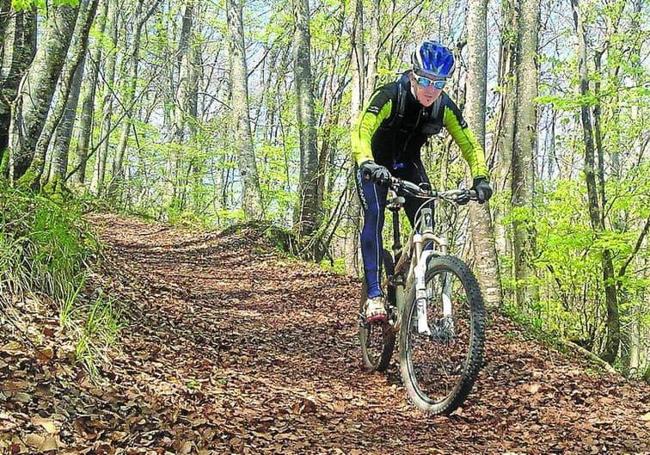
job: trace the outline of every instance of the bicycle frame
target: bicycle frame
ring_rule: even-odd
[[[464,402],[474,383],[483,360],[485,334],[485,313],[480,287],[473,273],[463,261],[451,253],[444,231],[434,234],[434,202],[438,200],[460,205],[479,200],[479,194],[473,189],[432,190],[425,182],[419,184],[392,177],[378,184],[388,184],[387,207],[392,213],[393,231],[392,253],[384,252],[386,273],[381,274],[388,319],[376,324],[366,320],[367,292],[362,293],[360,302],[359,331],[364,368],[368,371],[385,371],[390,365],[396,342],[399,341],[400,372],[404,386],[413,403],[422,411],[448,415]],[[411,196],[417,209],[414,218],[414,228],[403,246],[401,242],[399,212]],[[463,352],[463,355],[447,355],[446,349]],[[421,381],[424,376],[434,379]]]
[[[390,189],[387,207],[393,214],[393,256],[397,261],[392,279],[396,292],[397,321],[399,322],[405,308],[407,291],[415,285],[415,296],[417,304],[418,319],[418,333],[425,335],[431,335],[426,316],[427,295],[425,277],[428,259],[433,255],[446,255],[448,251],[448,243],[445,237],[435,235],[433,231],[434,225],[433,208],[423,207],[436,197],[426,198],[415,216],[415,225],[405,247],[401,246],[399,212],[405,201],[404,197],[400,196],[394,191]],[[443,317],[452,317],[451,288],[451,283],[445,275],[443,286]],[[433,245],[431,249],[424,249],[427,244]],[[419,225],[419,232],[415,231]],[[399,328],[398,322],[395,329]]]

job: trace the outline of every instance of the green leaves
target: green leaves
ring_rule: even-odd
[[[35,7],[40,10],[45,10],[47,6],[47,0],[12,0],[12,8],[17,11],[19,11]],[[50,4],[54,6],[68,6],[73,7],[78,6],[80,0],[53,0]]]

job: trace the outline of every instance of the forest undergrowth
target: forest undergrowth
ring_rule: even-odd
[[[46,359],[53,357],[56,344],[69,351],[71,359],[80,362],[91,376],[97,375],[97,362],[106,361],[106,349],[115,342],[121,327],[119,309],[113,296],[107,295],[97,281],[98,275],[93,271],[100,262],[101,244],[83,218],[84,205],[82,201],[67,200],[60,194],[50,197],[8,188],[0,192],[0,320],[3,330],[11,332],[36,349],[36,355]],[[45,323],[50,327],[46,332],[56,333],[58,343],[36,347],[42,340],[39,323]],[[39,318],[48,315],[47,322]]]

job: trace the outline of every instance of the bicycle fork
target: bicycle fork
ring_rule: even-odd
[[[427,315],[427,306],[429,302],[433,300],[432,290],[427,290],[426,281],[426,272],[429,259],[434,252],[432,249],[423,250],[423,245],[425,240],[433,240],[440,248],[442,254],[446,254],[446,250],[447,244],[445,238],[434,237],[432,234],[432,225],[427,225],[424,235],[415,234],[413,239],[416,247],[416,256],[418,260],[413,270],[416,302],[417,331],[420,335],[440,337],[441,333],[453,334],[452,302],[451,298],[452,286],[451,278],[447,273],[443,273],[441,286],[442,314],[442,320],[436,321],[433,334],[429,325]],[[426,221],[427,209],[423,210]],[[432,291],[430,296],[428,291]]]
[[[416,290],[416,307],[417,329],[419,334],[429,336],[432,334],[428,324],[427,315],[427,304],[428,298],[426,286],[426,271],[428,259],[434,251],[426,250],[421,253],[419,262],[414,269],[415,286]]]

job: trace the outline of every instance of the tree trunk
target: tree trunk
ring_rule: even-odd
[[[300,145],[299,222],[298,231],[301,236],[310,236],[317,230],[320,220],[321,200],[318,189],[318,156],[314,108],[314,100],[312,88],[311,56],[309,24],[309,0],[292,0],[293,6],[294,19],[296,28],[294,40],[294,63],[295,83],[297,99],[296,108],[296,114],[298,122]]]
[[[75,171],[72,176],[73,183],[80,185],[85,184],[86,167],[88,156],[88,152],[93,126],[93,118],[95,103],[96,90],[99,77],[99,69],[103,54],[101,44],[98,39],[93,45],[90,54],[90,64],[83,83],[83,95],[81,103],[81,110],[79,130],[76,151],[76,157],[74,165]],[[105,30],[109,0],[101,0],[101,9],[97,21],[97,30],[101,37]]]
[[[363,4],[361,0],[356,0],[351,37],[351,77],[352,93],[350,111],[351,124],[354,125],[363,106],[363,90],[365,77],[364,66],[363,31]],[[347,214],[345,226],[345,236],[343,249],[346,262],[346,271],[350,274],[357,276],[361,273],[361,267],[359,253],[359,246],[361,226],[361,207],[359,198],[356,194],[350,198],[350,203],[347,209]],[[356,193],[355,183],[356,179],[354,163],[350,163],[347,182],[348,191]]]
[[[243,21],[243,7],[242,0],[227,0],[227,16],[229,32],[230,70],[232,113],[235,126],[235,135],[234,142],[238,155],[238,164],[243,187],[242,192],[242,207],[247,219],[257,219],[263,217],[262,201],[249,115],[248,82],[248,74],[246,60]]]
[[[12,124],[10,136],[10,170],[12,181],[22,177],[29,167],[34,157],[35,148],[46,121],[48,112],[58,79],[63,67],[67,52],[73,33],[79,7],[61,6],[51,6],[42,41],[39,45],[33,62],[27,73],[25,82],[19,90],[15,111],[12,116]]]
[[[368,100],[374,91],[377,77],[377,64],[379,56],[381,34],[380,19],[381,0],[372,0],[372,6],[370,18],[370,35],[367,50],[367,69],[363,94],[364,100]]]
[[[103,112],[103,114],[100,137],[105,139],[98,147],[93,174],[91,181],[91,192],[97,196],[101,196],[104,191],[106,169],[112,126],[113,102],[114,95],[113,93],[115,82],[118,29],[118,20],[119,8],[116,2],[108,0],[109,6],[109,10],[108,14],[110,19],[109,37],[112,47],[107,53],[106,62],[104,69],[105,79],[105,88],[99,112]]]
[[[465,115],[480,144],[484,147],[485,139],[485,114],[487,83],[487,0],[474,0],[469,3],[468,22],[468,70]],[[501,304],[502,293],[500,283],[499,268],[496,253],[493,228],[488,203],[482,205],[470,204],[470,220],[472,239],[479,281],[487,304],[495,307]]]
[[[73,42],[70,48],[70,59],[64,67],[58,85],[58,91],[55,103],[47,117],[36,145],[34,156],[27,173],[19,179],[21,183],[32,188],[38,188],[44,171],[46,154],[52,137],[65,111],[76,71],[84,57],[87,49],[89,31],[95,16],[98,0],[87,0],[80,3],[80,8],[73,37]],[[74,108],[76,112],[76,101]]]
[[[516,127],[514,137],[514,148],[512,158],[512,209],[522,216],[514,216],[513,229],[514,273],[516,281],[516,302],[522,308],[534,299],[534,292],[529,282],[532,273],[531,261],[534,254],[534,235],[526,220],[530,218],[528,213],[532,208],[534,181],[534,155],[537,126],[537,109],[534,101],[538,92],[538,70],[536,60],[537,55],[540,5],[539,0],[520,1],[520,15],[518,27],[517,90],[516,113]]]
[[[586,103],[581,106],[581,118],[585,148],[585,163],[584,170],[588,197],[590,222],[596,236],[605,230],[603,215],[603,207],[599,201],[598,186],[596,180],[596,166],[594,136],[590,107]],[[617,357],[620,344],[620,327],[618,303],[614,270],[611,250],[603,249],[601,259],[603,274],[607,312],[606,322],[607,332],[605,347],[602,358],[612,365]],[[571,0],[575,28],[578,39],[578,49],[580,80],[580,94],[586,98],[589,94],[589,80],[587,64],[587,53],[586,30],[583,21],[578,0]]]
[[[2,61],[3,70],[0,93],[0,177],[8,177],[9,173],[8,155],[6,151],[9,144],[9,135],[12,109],[9,103],[13,102],[16,98],[19,84],[28,68],[32,62],[36,53],[36,42],[37,18],[35,8],[12,13],[13,16],[6,25],[3,36],[3,50]]]
[[[2,37],[2,46],[0,46],[0,62],[2,62],[4,55],[4,48],[6,33],[11,17],[11,0],[0,0],[0,37]]]
[[[72,79],[70,92],[63,116],[57,128],[56,135],[52,149],[53,159],[53,166],[48,179],[53,191],[58,190],[66,177],[71,136],[76,116],[76,109],[78,104],[85,64],[85,58],[83,58],[76,70]]]
[[[192,33],[194,18],[194,0],[186,0],[185,10],[184,10],[181,34],[178,47],[179,63],[179,80],[176,92],[176,97],[178,101],[175,114],[175,127],[174,138],[179,144],[188,139],[189,134],[186,130],[187,121],[188,117],[196,118],[196,95],[198,88],[196,84],[196,80],[194,68],[194,50],[195,46],[192,42]],[[192,124],[193,120],[188,123]]]
[[[517,35],[517,22],[515,12],[515,0],[502,0],[503,27],[501,41],[498,82],[500,89],[498,126],[495,143],[496,151],[495,167],[491,179],[496,193],[511,187],[511,177],[510,172],[513,153],[515,126],[516,77],[515,66]],[[506,208],[492,207],[495,230],[495,244],[498,254],[505,256],[511,254],[511,246],[505,225],[501,221],[505,215]]]
[[[143,14],[143,0],[139,0],[136,6],[135,16],[136,24],[132,40],[132,45],[129,53],[130,57],[130,71],[128,77],[126,92],[123,102],[124,109],[126,109],[126,117],[123,124],[118,145],[115,154],[112,166],[112,176],[108,190],[109,197],[116,198],[124,179],[124,158],[132,126],[133,102],[135,98],[138,80],[139,61],[142,30],[147,21],[155,11],[161,0],[154,0],[149,10]]]
[[[174,141],[178,144],[191,144],[195,141],[198,103],[198,46],[194,37],[194,33],[197,10],[196,0],[186,0],[182,26],[178,47],[178,56],[179,78],[176,90],[176,98],[174,126]],[[182,158],[184,154],[174,153],[173,162],[175,177],[173,181],[174,186],[173,193],[181,208],[185,208],[187,201],[187,188],[191,178],[200,179],[195,174],[199,166],[199,158],[193,155],[189,157],[189,161],[184,167],[188,170],[183,170]]]

